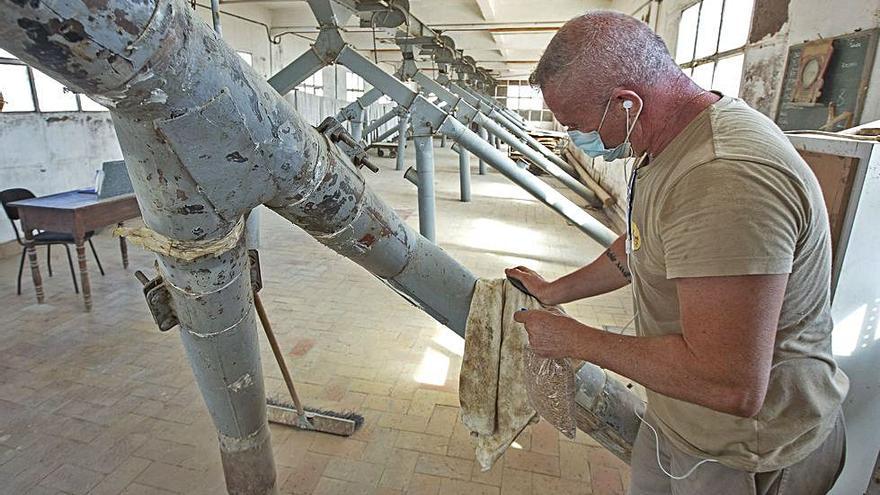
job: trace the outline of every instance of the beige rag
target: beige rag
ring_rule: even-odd
[[[478,461],[485,472],[491,467],[529,423],[538,421],[538,415],[530,402],[524,376],[525,369],[524,350],[528,344],[528,335],[523,325],[514,321],[513,315],[522,308],[531,309],[543,309],[541,302],[517,289],[506,279],[477,280],[466,327],[464,352],[460,375],[459,392],[463,424],[470,429]],[[573,388],[570,394],[570,402],[574,405]]]

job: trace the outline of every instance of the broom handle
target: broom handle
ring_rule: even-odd
[[[258,294],[254,291],[254,301],[257,312],[275,358],[279,366],[288,390],[296,408],[297,412],[300,417],[304,416],[305,412],[297,393],[275,336],[264,307]]]

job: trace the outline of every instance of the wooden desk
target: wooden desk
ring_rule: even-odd
[[[74,236],[80,274],[82,291],[86,311],[90,311],[92,306],[89,276],[85,256],[85,233],[113,224],[121,225],[123,221],[141,216],[135,195],[131,194],[100,200],[96,194],[70,191],[41,197],[17,201],[9,204],[18,210],[25,237],[25,242],[38,303],[44,303],[44,292],[35,247],[32,242],[32,233],[33,229],[68,233]],[[120,247],[124,268],[128,267],[127,247],[124,239],[120,237]]]

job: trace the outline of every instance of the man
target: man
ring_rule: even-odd
[[[648,412],[633,448],[631,494],[819,494],[828,492],[843,465],[844,431],[840,407],[849,383],[831,356],[829,226],[821,192],[815,177],[776,125],[741,101],[701,89],[675,65],[662,40],[640,21],[613,12],[593,12],[568,21],[552,40],[532,77],[560,123],[573,130],[573,141],[586,152],[608,158],[638,156],[631,185],[630,229],[593,263],[550,283],[526,267],[507,269],[508,276],[518,279],[545,304],[558,304],[598,295],[632,284],[637,337],[610,334],[549,311],[518,312],[515,319],[525,324],[533,350],[545,356],[581,358],[633,379],[648,388]]]

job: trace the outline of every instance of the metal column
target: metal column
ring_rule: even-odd
[[[471,182],[470,159],[470,153],[459,144],[459,165],[460,187],[460,200],[463,202],[470,202],[471,198]],[[483,167],[483,161],[480,159],[480,166]]]
[[[432,242],[436,242],[434,177],[433,140],[430,130],[414,128],[414,145],[416,157],[416,168],[418,176],[418,203],[420,234]]]
[[[355,118],[351,120],[351,135],[355,142],[360,142],[362,141],[364,125],[364,116],[367,110],[363,109],[357,113]]]
[[[214,31],[219,35],[222,35],[221,20],[220,22],[219,0],[211,0],[212,23]]]

